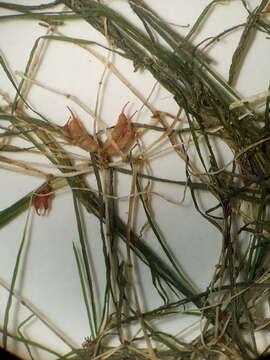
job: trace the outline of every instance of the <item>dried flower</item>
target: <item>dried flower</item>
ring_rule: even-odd
[[[71,116],[68,121],[64,126],[63,128],[63,132],[64,136],[66,139],[70,144],[78,146],[85,150],[89,152],[97,152],[99,147],[97,143],[94,138],[90,135],[88,133],[76,115],[69,109],[70,113],[71,111]]]
[[[38,215],[45,215],[48,209],[53,195],[52,192],[53,190],[50,185],[48,185],[45,187],[37,193],[35,195],[33,198],[33,204]]]
[[[111,133],[111,139],[107,139],[103,146],[103,151],[106,155],[111,156],[119,156],[122,152],[126,152],[135,141],[136,130],[132,124],[130,119],[127,118],[123,111],[119,116],[118,121]]]

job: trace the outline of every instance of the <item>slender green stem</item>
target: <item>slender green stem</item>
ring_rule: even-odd
[[[86,286],[82,268],[78,251],[76,248],[75,244],[73,242],[73,249],[77,265],[80,281],[82,289],[82,292],[86,308],[88,318],[91,334],[93,337],[94,339],[96,335],[95,323],[94,325],[93,323],[90,306],[88,298]],[[95,310],[95,301],[93,305],[92,304],[92,309]]]
[[[19,248],[13,272],[10,290],[9,294],[5,311],[4,319],[3,332],[3,336],[2,341],[3,347],[5,350],[7,346],[8,334],[8,326],[13,297],[13,292],[15,288],[17,278],[19,274],[19,269],[22,259],[23,251],[27,240],[29,235],[30,218],[31,212],[31,202],[30,204],[28,214],[27,216],[25,225],[22,239]]]
[[[95,301],[95,297],[93,284],[93,280],[91,274],[90,263],[89,258],[87,252],[87,248],[83,231],[80,215],[75,191],[73,191],[73,200],[76,217],[80,243],[82,251],[84,266],[85,270],[90,294],[92,311],[93,315],[93,325],[91,320],[90,320],[92,335],[94,338],[97,334],[97,313]],[[75,254],[76,256],[76,251]],[[77,261],[77,256],[76,259]]]

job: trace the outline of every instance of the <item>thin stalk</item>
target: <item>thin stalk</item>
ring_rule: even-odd
[[[184,285],[185,282],[187,288],[191,288],[191,291],[195,292],[195,290],[187,279],[184,275],[182,269],[180,269],[178,264],[175,261],[170,251],[165,243],[164,239],[158,227],[153,218],[153,214],[151,214],[150,210],[147,206],[146,202],[144,198],[140,193],[142,192],[141,187],[141,185],[137,177],[137,172],[136,175],[136,185],[139,195],[140,198],[148,221],[151,227],[151,228],[157,239],[159,244],[160,244],[162,249],[166,255],[169,261],[172,265],[175,270],[178,274]]]
[[[189,41],[190,40],[192,36],[194,36],[196,32],[198,32],[204,23],[215,5],[222,2],[224,0],[214,0],[208,4],[201,13],[188,33],[185,38],[185,41]]]
[[[19,269],[22,259],[23,251],[27,240],[29,235],[30,218],[31,212],[31,207],[30,209],[31,204],[29,204],[29,210],[27,216],[25,225],[22,239],[19,248],[18,253],[16,259],[15,266],[13,272],[11,284],[8,298],[5,310],[4,318],[3,331],[3,336],[2,340],[3,348],[5,349],[7,348],[8,332],[8,326],[13,297],[13,293],[15,288],[17,278],[19,274]]]
[[[89,258],[87,253],[87,249],[81,221],[81,217],[78,206],[77,201],[76,194],[73,190],[73,201],[76,218],[79,237],[82,252],[84,268],[86,274],[88,289],[90,293],[91,304],[93,317],[93,322],[90,316],[89,307],[87,306],[88,300],[86,303],[87,311],[89,318],[91,333],[93,337],[97,337],[97,327],[98,329],[97,320],[97,312],[96,308],[93,281],[91,273]],[[79,271],[80,279],[84,279],[81,276],[80,266],[79,257],[77,261],[77,255],[75,247],[73,246]],[[84,298],[85,296],[85,289],[83,286],[83,282],[81,282]]]
[[[228,84],[233,86],[238,76],[238,74],[247,52],[255,35],[256,29],[255,25],[262,11],[268,3],[268,0],[262,0],[260,4],[254,11],[254,12],[249,15],[245,28],[242,34],[238,45],[233,55],[231,65],[229,71],[229,75]]]
[[[6,335],[12,339],[25,344],[33,346],[36,348],[43,350],[52,354],[55,356],[60,357],[61,355],[57,352],[37,342],[31,340],[27,340],[18,336],[14,335],[9,332],[6,332]],[[4,334],[4,329],[1,329],[0,327],[0,333]]]
[[[49,329],[71,349],[75,353],[79,353],[76,349],[76,345],[74,344],[68,339],[51,323],[45,318],[43,314],[38,311],[28,300],[24,298],[15,291],[17,290],[13,290],[13,296],[19,301],[22,306],[26,308],[32,313]],[[6,282],[1,279],[0,280],[0,285],[10,293],[11,289],[11,288]],[[8,336],[14,336],[9,333],[8,332]],[[30,343],[32,342],[28,341],[30,345]]]
[[[135,283],[134,273],[134,269],[131,251],[131,244],[134,240],[132,236],[132,231],[134,220],[135,214],[136,200],[136,182],[137,178],[136,176],[137,168],[136,165],[133,169],[133,172],[131,186],[131,193],[135,195],[135,196],[130,199],[128,212],[127,229],[127,241],[126,243],[127,261],[129,279],[129,283],[131,287],[131,291],[133,295],[136,308],[136,312],[144,335],[144,339],[146,342],[150,357],[155,360],[158,360],[154,352],[152,344],[148,333],[145,325],[145,321],[142,316],[142,312],[138,294]]]
[[[90,153],[92,163],[97,185],[98,191],[98,195],[96,196],[97,206],[97,210],[99,221],[100,229],[100,233],[103,246],[103,254],[106,267],[106,287],[104,295],[104,301],[103,314],[99,329],[99,333],[101,332],[102,328],[107,321],[108,314],[110,306],[110,302],[111,298],[114,294],[112,288],[111,276],[112,266],[109,255],[110,251],[108,249],[108,245],[106,241],[106,236],[104,230],[103,224],[106,223],[106,218],[105,205],[103,199],[103,188],[98,166],[97,165],[96,154]]]
[[[83,273],[82,266],[80,262],[80,259],[78,251],[76,248],[75,244],[73,242],[73,249],[75,257],[79,275],[81,285],[82,289],[82,292],[87,313],[89,325],[92,337],[95,338],[96,336],[95,324],[93,322],[91,313],[90,306],[87,293],[85,281]],[[95,302],[92,306],[92,309],[95,309]]]
[[[20,325],[19,325],[17,330],[22,339],[26,340],[24,336],[21,329],[22,329],[22,327],[36,315],[32,314],[31,315],[27,317],[24,321],[22,321]],[[28,343],[27,342],[27,341],[24,342],[24,343],[26,347],[28,353],[31,360],[34,360],[33,356],[31,352],[31,349]]]
[[[23,11],[39,10],[41,9],[53,7],[61,3],[61,1],[60,0],[56,0],[45,4],[35,5],[21,5],[13,3],[1,2],[0,3],[0,7],[3,8],[16,11],[25,12]]]

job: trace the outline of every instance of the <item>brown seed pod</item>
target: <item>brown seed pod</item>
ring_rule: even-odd
[[[33,198],[33,204],[37,214],[40,215],[45,215],[47,211],[49,208],[51,200],[53,196],[52,192],[53,190],[50,185],[46,185],[44,188],[37,193],[35,195]]]
[[[81,122],[75,114],[68,108],[71,113],[71,116],[66,124],[64,125],[63,130],[63,134],[66,140],[71,144],[79,147],[87,151],[88,152],[97,152],[99,147],[99,146],[93,137],[93,136],[89,135],[88,133]]]
[[[132,124],[130,119],[128,119],[122,110],[121,114],[119,116],[117,123],[111,132],[111,139],[107,139],[103,146],[103,152],[108,156],[117,156],[121,155],[121,152],[124,153],[131,147],[135,140],[136,130]]]

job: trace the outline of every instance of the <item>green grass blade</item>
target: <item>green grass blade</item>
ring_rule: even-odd
[[[103,223],[106,223],[106,218],[105,205],[103,201],[103,190],[101,178],[99,172],[98,166],[97,165],[96,154],[90,152],[90,155],[93,167],[97,185],[98,190],[98,194],[97,198],[99,206],[99,214],[100,234],[102,242],[102,246],[104,259],[106,267],[106,287],[104,295],[103,309],[101,323],[99,329],[100,331],[104,322],[106,323],[111,301],[111,295],[113,294],[111,281],[111,277],[112,265],[110,261],[109,250],[106,242],[106,238],[104,230]]]
[[[84,267],[86,274],[87,281],[88,285],[88,289],[90,293],[91,304],[92,308],[93,320],[93,325],[92,327],[92,322],[91,320],[91,325],[93,332],[92,331],[92,335],[94,338],[97,334],[97,314],[95,300],[95,296],[93,283],[93,279],[91,273],[89,258],[87,252],[87,248],[83,231],[78,205],[76,195],[76,194],[73,190],[73,201],[75,212],[76,217],[80,243],[82,252]]]
[[[174,53],[186,59],[190,57],[190,54],[194,54],[193,57],[199,58],[201,57],[205,61],[210,62],[207,56],[200,51],[194,52],[194,47],[184,38],[174,31],[163,21],[159,17],[154,11],[147,6],[143,0],[129,0],[129,5],[134,11],[143,23],[148,33],[151,33],[150,39],[153,42],[154,35],[152,33],[151,27],[161,36],[174,51]]]
[[[142,194],[141,184],[140,183],[138,178],[137,176],[136,183],[137,187],[142,204],[148,221],[151,228],[163,250],[173,267],[178,274],[180,279],[181,279],[186,287],[190,287],[191,291],[195,291],[185,275],[184,275],[183,271],[176,262],[173,257],[165,242],[165,240],[160,231],[148,207]]]
[[[42,115],[38,112],[29,104],[27,102],[21,94],[20,91],[20,87],[18,87],[16,83],[13,78],[13,77],[8,68],[2,56],[0,56],[0,64],[2,67],[8,78],[15,89],[16,91],[16,96],[20,97],[24,104],[36,114],[42,118],[43,120],[47,121],[47,119]],[[14,108],[13,109],[14,111]]]
[[[87,294],[86,285],[83,273],[82,266],[80,262],[80,259],[78,251],[76,248],[75,244],[73,242],[73,250],[74,252],[77,265],[79,276],[82,289],[82,292],[86,308],[89,324],[90,329],[91,333],[92,336],[95,337],[96,332],[94,323],[93,322],[91,313],[90,306]]]
[[[38,10],[53,7],[61,3],[61,0],[56,0],[54,1],[46,4],[34,5],[21,5],[13,3],[1,2],[0,3],[0,8],[3,8],[16,11],[20,11],[25,12],[23,11]]]
[[[233,55],[231,65],[229,71],[229,77],[228,84],[234,85],[239,73],[248,50],[250,46],[252,41],[254,40],[256,28],[255,25],[262,11],[266,6],[269,0],[262,0],[260,4],[254,11],[254,12],[249,15],[245,28],[242,34],[238,45]]]
[[[0,229],[16,218],[19,215],[27,209],[29,205],[29,202],[32,196],[33,192],[30,192],[19,200],[17,201],[7,208],[1,211],[0,212]]]
[[[194,34],[201,28],[207,17],[212,10],[213,6],[214,6],[220,2],[220,3],[224,0],[214,0],[207,5],[199,16],[190,30],[188,34],[185,38],[186,41],[189,41]]]
[[[10,123],[15,123],[19,121],[23,121],[29,124],[43,129],[48,130],[55,132],[60,131],[61,127],[54,124],[48,121],[45,122],[45,121],[35,118],[29,116],[19,115],[13,115],[6,113],[2,113],[0,110],[0,120],[6,120],[12,122]]]
[[[21,261],[22,261],[22,257],[24,246],[28,238],[29,234],[30,221],[31,209],[31,202],[29,205],[29,210],[26,221],[24,229],[23,235],[19,249],[16,259],[15,267],[14,267],[11,284],[7,303],[5,311],[3,329],[3,337],[2,341],[3,347],[5,350],[7,348],[8,330],[9,317],[12,304],[13,296],[13,292],[16,284],[16,280],[19,273],[19,269]]]

